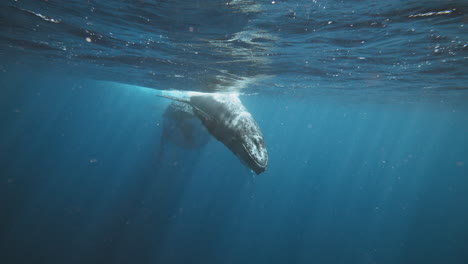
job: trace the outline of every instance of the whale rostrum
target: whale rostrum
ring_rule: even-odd
[[[189,105],[193,108],[193,112],[207,129],[209,133],[221,142],[237,156],[240,160],[243,163],[257,174],[263,173],[266,169],[268,161],[268,156],[266,147],[262,133],[258,125],[237,96],[232,94],[204,94],[200,95],[196,94],[187,98],[181,98],[162,95],[157,96],[185,103]]]

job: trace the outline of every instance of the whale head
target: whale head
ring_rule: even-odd
[[[237,147],[233,146],[232,150],[237,157],[248,167],[253,170],[257,175],[265,171],[268,163],[268,155],[265,143],[260,129],[253,119],[247,116],[240,119],[239,142],[239,146],[243,147]]]
[[[262,132],[252,116],[243,105],[237,95],[229,94],[213,94],[209,95],[204,95],[192,96],[189,101],[194,108],[194,111],[211,134],[217,139],[225,145],[239,158],[241,162],[257,174],[259,174],[265,171],[268,163],[268,155]]]

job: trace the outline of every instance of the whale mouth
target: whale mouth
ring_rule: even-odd
[[[248,167],[249,167],[255,171],[258,174],[266,170],[267,165],[268,161],[268,158],[262,159],[263,162],[259,161],[259,159],[257,159],[255,154],[252,153],[251,149],[246,146],[245,143],[242,143],[242,145],[249,157],[248,163]],[[251,165],[255,165],[256,166],[251,166]],[[253,162],[254,164],[251,163]]]

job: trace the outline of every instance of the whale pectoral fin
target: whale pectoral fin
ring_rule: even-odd
[[[191,105],[190,101],[186,99],[169,96],[163,95],[156,95],[156,96],[164,98],[169,99],[176,101],[177,101],[189,104]]]
[[[195,110],[198,115],[199,118],[204,124],[209,123],[217,122],[216,119],[215,119],[210,115],[196,107],[192,106]]]
[[[186,99],[163,95],[156,95],[156,96],[180,102],[185,103],[191,106],[197,114],[198,117],[202,122],[208,129],[216,124],[218,124],[218,122],[214,117],[214,116],[204,111],[192,103],[190,100]]]

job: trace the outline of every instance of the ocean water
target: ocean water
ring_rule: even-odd
[[[187,1],[127,0],[111,1],[3,0],[0,5],[0,263],[392,263],[468,263],[468,1],[337,1],[333,0],[263,1]],[[179,136],[167,127],[171,120],[164,114],[171,101],[154,96],[161,93],[183,95],[187,92],[236,93],[261,127],[269,153],[268,170],[257,176],[242,164],[224,145],[198,131],[199,141],[190,148],[175,143]]]

